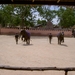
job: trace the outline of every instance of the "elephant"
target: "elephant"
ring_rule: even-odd
[[[21,40],[25,42],[26,40],[26,44],[30,44],[30,33],[24,29],[22,30],[21,30],[20,34]]]
[[[72,29],[72,35],[75,39],[75,29]]]
[[[58,39],[58,44],[62,44],[60,43],[64,42],[64,32],[60,33],[62,32],[58,33],[57,37]]]

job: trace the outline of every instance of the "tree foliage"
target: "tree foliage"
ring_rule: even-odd
[[[73,9],[69,7],[60,7],[60,8],[57,12],[58,17],[60,21],[59,24],[61,27],[66,28],[72,27],[75,23],[75,9]]]
[[[40,24],[45,25],[47,24],[47,21],[52,21],[57,15],[58,17],[59,25],[64,28],[72,27],[75,23],[75,7],[73,6],[74,7],[70,6],[71,7],[63,6],[59,6],[59,9],[57,10],[52,10],[51,11],[50,6],[46,5],[30,5],[16,4],[1,4],[0,7],[0,25],[1,23],[2,27],[5,27],[9,25],[10,27],[14,26],[13,27],[21,25],[19,26],[24,27],[25,26],[32,27],[36,24]],[[41,19],[37,18],[39,19],[35,19],[38,17],[36,16],[41,17]],[[35,13],[37,13],[38,11],[38,14],[35,15]]]
[[[18,26],[19,25],[23,27],[24,26],[28,26],[26,25],[30,26],[34,26],[34,16],[31,14],[35,11],[31,12],[33,11],[31,10],[35,8],[35,5],[33,8],[29,5],[23,5],[25,6],[18,4],[14,5],[16,6],[9,4],[5,4],[7,5],[1,5],[0,7],[2,8],[0,9],[1,13],[0,11],[1,16],[0,17],[2,21],[1,22],[2,26],[4,26],[4,27],[8,25],[9,23],[11,27],[12,26]]]
[[[51,10],[50,11],[50,6],[42,6],[38,8],[37,11],[38,11],[40,16],[46,20],[48,21],[52,21],[52,20],[55,16],[55,12]]]

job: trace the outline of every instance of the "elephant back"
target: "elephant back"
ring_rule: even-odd
[[[23,30],[19,33],[27,39],[30,39],[30,33],[28,31],[24,30]]]

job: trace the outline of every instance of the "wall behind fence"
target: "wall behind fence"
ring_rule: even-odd
[[[65,35],[65,37],[72,37],[72,31],[70,30],[51,30],[39,29],[28,29],[30,30],[26,30],[30,32],[32,36],[48,36],[50,32],[51,34],[52,32],[53,36],[57,36],[58,33],[63,31]],[[5,35],[14,35],[15,33],[19,33],[20,31],[20,29],[14,28],[16,29],[10,28],[1,28],[0,30],[0,34]]]

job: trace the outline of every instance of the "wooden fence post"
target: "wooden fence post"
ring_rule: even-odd
[[[68,73],[68,71],[65,71],[65,75],[69,74]]]

